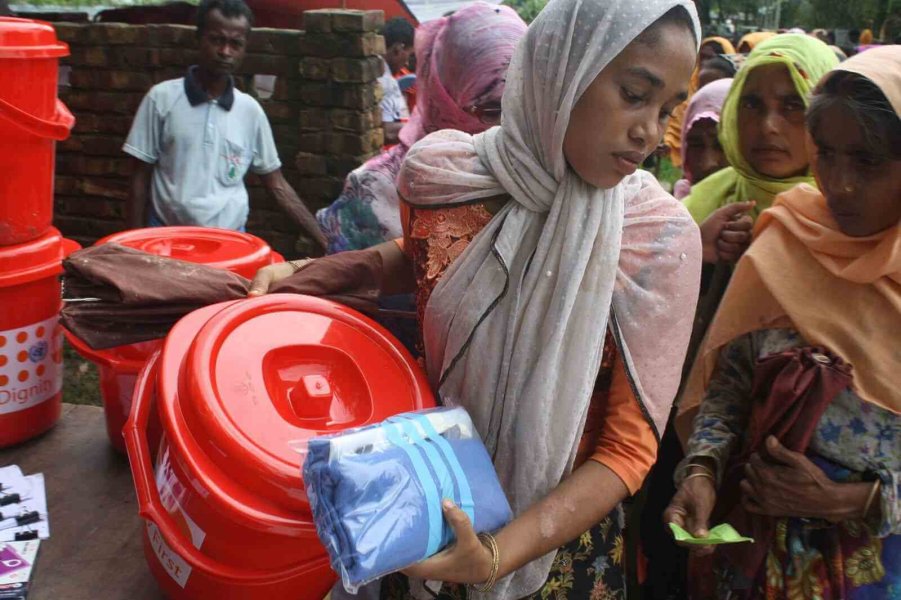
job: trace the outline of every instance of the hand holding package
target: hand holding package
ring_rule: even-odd
[[[361,585],[384,575],[407,567],[435,554],[453,541],[453,532],[442,516],[441,501],[446,498],[453,500],[470,518],[476,532],[495,531],[510,521],[512,513],[489,456],[466,411],[461,408],[439,409],[397,415],[382,423],[310,440],[303,470],[305,483],[319,537],[329,552],[333,568],[341,575],[345,588],[352,593]]]

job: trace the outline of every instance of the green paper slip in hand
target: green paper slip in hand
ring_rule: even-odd
[[[720,524],[709,530],[707,537],[703,538],[694,537],[677,524],[673,523],[668,523],[674,535],[676,541],[694,545],[716,545],[747,542],[754,542],[753,538],[741,536],[732,526],[727,523]]]

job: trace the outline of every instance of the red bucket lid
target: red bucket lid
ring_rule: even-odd
[[[16,245],[0,246],[0,287],[7,287],[19,285],[60,274],[62,270],[61,261],[72,252],[79,248],[77,242],[63,238],[62,234],[55,228],[51,227],[45,234],[36,239]]]
[[[351,309],[326,300],[291,294],[275,294],[208,307],[185,317],[169,334],[163,352],[159,380],[161,415],[168,438],[199,464],[207,463],[208,488],[226,491],[228,497],[252,505],[278,506],[282,511],[309,513],[309,505],[302,488],[301,469],[304,458],[296,449],[312,437],[374,423],[401,412],[435,406],[424,372],[406,350],[380,326]]]
[[[276,262],[274,253],[265,241],[253,235],[232,230],[187,226],[173,226],[136,229],[117,233],[99,240],[96,244],[116,243],[152,254],[210,266],[228,270],[249,278],[253,276],[258,269]]]
[[[69,55],[68,45],[58,40],[54,29],[51,24],[41,21],[10,17],[0,17],[0,58],[17,58],[21,59],[59,57]]]

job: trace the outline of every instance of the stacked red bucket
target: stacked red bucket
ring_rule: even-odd
[[[120,232],[98,240],[95,245],[115,243],[155,255],[226,270],[251,279],[261,267],[285,260],[263,240],[250,234],[231,230],[186,226],[174,226],[136,229]],[[109,440],[114,448],[124,453],[125,448],[122,431],[131,409],[133,392],[138,374],[151,354],[161,346],[163,340],[155,340],[100,350],[93,350],[73,335],[68,334],[69,341],[79,354],[97,365],[99,374],[101,398],[103,403]]]
[[[62,396],[62,333],[59,325],[61,260],[78,246],[65,238],[52,226],[55,142],[67,139],[75,119],[57,96],[58,60],[69,53],[68,46],[58,40],[52,25],[32,20],[0,17],[0,165],[4,166],[0,180],[0,448],[27,440],[51,428],[60,417]]]
[[[161,350],[151,357],[138,379],[131,416],[124,432],[141,514],[145,521],[144,543],[148,564],[170,600],[264,600],[269,599],[322,600],[335,580],[325,549],[318,539],[301,475],[306,443],[311,437],[378,422],[401,412],[433,407],[435,403],[423,371],[404,347],[379,325],[343,305],[302,295],[275,294],[205,307],[184,317],[170,332]],[[151,443],[148,429],[156,417],[163,433],[159,446]]]

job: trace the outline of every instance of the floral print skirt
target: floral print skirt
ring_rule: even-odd
[[[618,506],[607,518],[575,540],[558,550],[549,576],[542,588],[527,598],[531,600],[626,600],[623,527],[624,521],[622,507]],[[412,600],[409,580],[401,574],[395,574],[384,578],[381,588],[381,600]],[[435,597],[439,600],[468,600],[468,589],[465,585],[445,584]]]
[[[861,521],[848,521],[836,526],[823,523],[819,525],[798,519],[780,519],[777,526],[776,537],[768,555],[763,579],[760,583],[766,598],[834,600],[901,600],[901,580],[897,577],[901,548],[899,536],[879,538],[871,534],[866,524]]]

